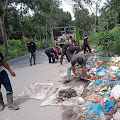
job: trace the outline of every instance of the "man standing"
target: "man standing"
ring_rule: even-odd
[[[61,66],[62,65],[63,57],[65,54],[66,56],[66,52],[68,48],[72,45],[72,43],[68,43],[64,45],[63,44],[62,49],[60,61]]]
[[[66,51],[66,55],[68,62],[70,62],[73,55],[77,54],[80,50],[83,50],[83,46],[79,47],[80,46],[74,46],[70,48]]]
[[[36,54],[37,50],[36,46],[34,42],[33,43],[30,37],[28,40],[27,47],[28,47],[28,51],[30,54],[30,66],[32,66],[32,57],[34,60],[34,66],[36,62]]]
[[[70,35],[71,42],[74,47],[76,44],[76,43],[75,39],[71,36]]]
[[[5,106],[4,105],[3,97],[1,91],[1,85],[2,83],[5,88],[7,93],[6,95],[8,104],[8,109],[13,110],[18,110],[19,108],[19,107],[14,105],[13,102],[13,93],[11,84],[7,73],[4,69],[3,66],[8,70],[13,77],[15,76],[15,74],[10,68],[6,61],[5,61],[1,52],[0,53],[0,111],[2,111],[3,110]]]
[[[86,66],[86,61],[85,57],[81,54],[77,54],[73,56],[68,66],[67,73],[67,80],[63,83],[65,84],[69,82],[70,82],[71,70],[72,70],[74,74],[74,78],[76,76],[75,71],[75,67],[74,67],[77,62],[80,66],[81,64],[81,68],[82,67],[85,79],[87,80]]]
[[[57,51],[58,50],[53,47],[49,48],[48,47],[45,51],[46,56],[47,55],[49,59],[49,63],[51,63],[51,57],[52,59],[53,62],[52,63],[56,62],[55,61],[55,57],[59,62],[58,58]]]
[[[91,53],[90,43],[88,38],[87,35],[85,35],[84,40],[84,55],[86,51],[86,48],[88,48],[90,53]]]

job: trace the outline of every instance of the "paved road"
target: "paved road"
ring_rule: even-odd
[[[12,86],[13,86],[14,96],[18,95],[21,93],[28,87],[33,83],[37,82],[44,83],[55,83],[54,87],[52,88],[47,97],[49,97],[55,89],[56,88],[61,84],[62,84],[59,74],[58,64],[49,64],[46,56],[43,50],[42,50],[37,53],[37,64],[33,66],[29,66],[29,59],[28,55],[18,58],[14,60],[8,61],[8,63],[16,74],[16,78],[15,76],[14,78],[9,75],[11,80]],[[6,106],[4,110],[5,111],[0,112],[0,120],[62,120],[61,116],[63,111],[62,107],[49,106],[43,107],[38,106],[40,105],[42,101],[33,99],[24,99],[22,100],[16,99],[14,102],[19,105],[20,109],[21,110],[15,111],[11,111],[7,109],[7,104]],[[6,103],[6,99],[5,95],[6,93],[4,88],[2,86],[2,90],[4,95],[5,105]]]

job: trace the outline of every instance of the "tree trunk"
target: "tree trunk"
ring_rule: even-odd
[[[5,51],[5,54],[8,54],[8,50],[7,39],[5,28],[4,21],[4,15],[2,16],[0,16],[0,22],[2,34],[4,47]]]

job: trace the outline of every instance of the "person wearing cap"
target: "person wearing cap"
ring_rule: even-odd
[[[28,40],[28,41],[27,45],[29,54],[30,54],[30,66],[32,66],[32,57],[34,60],[34,66],[36,62],[36,54],[37,50],[36,45],[31,39],[30,37]]]
[[[68,66],[67,73],[67,80],[63,83],[65,84],[70,82],[71,70],[73,71],[74,77],[76,76],[75,71],[75,67],[74,67],[77,62],[81,67],[83,70],[84,76],[87,81],[86,65],[86,58],[81,54],[77,54],[73,56]]]
[[[79,47],[80,46],[74,46],[70,48],[66,51],[66,55],[68,62],[70,62],[73,55],[77,54],[81,49],[81,51],[85,48],[83,46]]]
[[[88,38],[87,35],[85,35],[84,40],[84,55],[86,51],[86,49],[87,47],[90,53],[91,53],[90,43]]]
[[[8,104],[8,109],[11,110],[17,110],[20,108],[18,106],[14,105],[13,100],[13,92],[10,80],[9,81],[9,76],[8,75],[4,68],[6,68],[14,78],[16,75],[11,69],[7,63],[4,59],[3,55],[0,51],[0,110],[1,112],[4,108],[5,107],[3,97],[1,90],[1,85],[3,85],[6,90],[6,94],[7,92],[6,96]]]
[[[48,56],[49,60],[49,64],[50,63],[54,63],[55,61],[55,57],[58,61],[59,62],[57,53],[57,49],[53,47],[50,48],[48,48],[45,50],[45,54]],[[52,62],[51,62],[51,58],[52,58]]]
[[[61,66],[63,61],[63,56],[66,55],[66,52],[68,48],[72,45],[72,43],[68,43],[64,45],[63,44],[62,49],[60,61]]]

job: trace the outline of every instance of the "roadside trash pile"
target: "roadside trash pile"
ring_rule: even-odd
[[[64,89],[60,91],[59,92],[59,97],[56,99],[58,99],[57,103],[62,102],[65,100],[69,99],[69,98],[78,96],[76,91],[74,89],[70,88],[68,89]]]
[[[86,66],[88,70],[87,73],[89,77],[89,79],[91,79],[88,84],[84,89],[85,90],[86,90],[84,97],[82,96],[85,101],[85,103],[81,105],[74,108],[73,109],[73,113],[75,113],[74,118],[70,117],[72,118],[70,120],[74,119],[75,120],[120,120],[120,57],[116,55],[113,55],[113,57],[104,57],[100,56],[101,52],[95,52],[93,51],[91,55],[89,57],[87,61],[87,66]],[[69,117],[69,112],[68,115]]]

